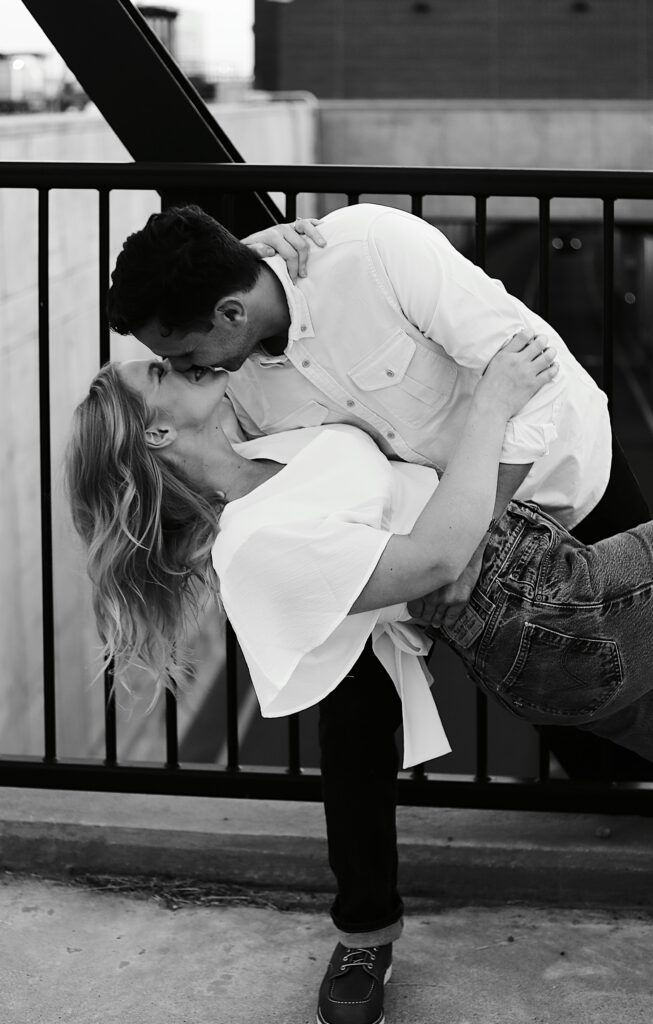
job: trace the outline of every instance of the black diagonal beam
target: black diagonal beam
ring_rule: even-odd
[[[145,21],[129,0],[22,0],[82,87],[96,105],[135,161],[243,163],[242,157],[211,115],[202,99]],[[279,210],[265,193],[229,195],[209,192],[191,194],[165,194],[164,202],[191,199],[199,203],[240,236],[281,219]]]

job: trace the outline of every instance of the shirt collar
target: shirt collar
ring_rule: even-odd
[[[252,354],[261,365],[273,365],[286,361],[295,341],[315,337],[310,311],[305,297],[301,290],[293,283],[288,272],[285,261],[278,255],[263,260],[278,278],[284,290],[290,314],[290,324],[288,332],[288,341],[284,354],[273,356],[259,349]]]

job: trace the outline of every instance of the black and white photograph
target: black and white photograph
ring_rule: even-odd
[[[5,1024],[650,1024],[653,1011],[653,0],[1,0],[0,20],[0,598],[0,954]]]

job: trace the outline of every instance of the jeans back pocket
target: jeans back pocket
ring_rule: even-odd
[[[579,724],[591,720],[616,696],[623,683],[622,663],[617,643],[613,640],[569,635],[527,621],[523,626],[517,654],[508,672],[498,688],[499,696],[521,716],[537,720],[557,721],[561,724]]]

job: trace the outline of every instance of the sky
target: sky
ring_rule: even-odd
[[[197,12],[203,16],[204,40],[204,52],[201,56],[210,66],[220,65],[231,70],[235,73],[247,75],[251,73],[253,62],[253,41],[252,30],[254,0],[163,0],[162,5],[185,11]],[[0,52],[32,51],[37,52],[51,52],[53,47],[20,0],[0,0]],[[87,0],[90,10],[95,0]]]

